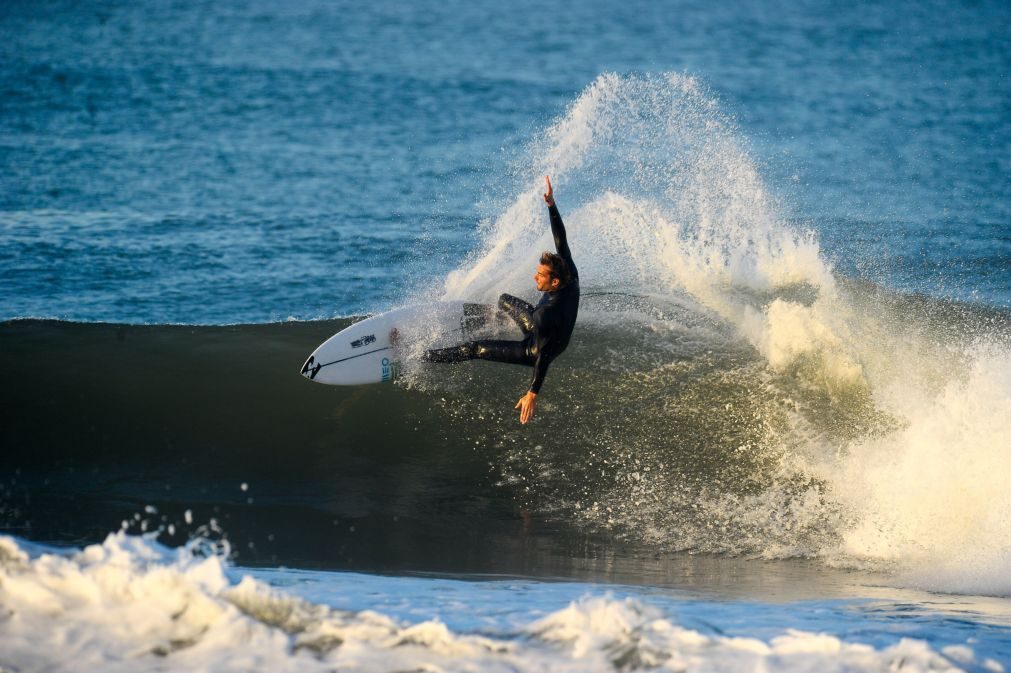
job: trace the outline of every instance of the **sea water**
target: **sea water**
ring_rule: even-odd
[[[1011,663],[1011,270],[1008,6],[1001,3],[782,4],[514,3],[506,8],[454,3],[303,3],[11,3],[0,9],[0,278],[0,428],[0,667],[4,670],[1007,670]],[[552,365],[534,424],[520,427],[511,408],[529,381],[528,372],[487,362],[448,368],[409,366],[396,386],[348,389],[313,386],[297,375],[306,354],[358,316],[437,297],[492,303],[502,291],[534,300],[533,262],[551,243],[540,193],[550,173],[584,288],[578,325],[567,353]]]

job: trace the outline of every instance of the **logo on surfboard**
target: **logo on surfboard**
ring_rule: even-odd
[[[399,376],[400,370],[400,362],[396,361],[392,361],[388,358],[384,357],[381,362],[381,381],[386,382],[394,380]]]
[[[371,334],[366,336],[362,337],[351,342],[351,348],[359,348],[373,343],[377,340],[375,334]]]
[[[306,376],[311,380],[314,380],[319,371],[323,365],[315,362],[315,356],[310,356],[302,368],[301,373]]]

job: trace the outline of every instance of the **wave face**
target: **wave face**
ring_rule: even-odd
[[[540,193],[540,174],[553,176],[585,288],[579,323],[568,352],[551,367],[534,426],[519,427],[512,406],[529,381],[529,371],[491,363],[408,367],[398,386],[340,389],[308,384],[297,373],[307,353],[350,320],[227,327],[145,326],[16,321],[0,325],[2,463],[11,475],[4,500],[5,527],[41,540],[95,539],[120,522],[128,530],[163,527],[173,536],[201,524],[226,531],[242,559],[388,568],[493,569],[528,558],[515,530],[533,522],[551,546],[626,545],[652,551],[818,558],[829,564],[887,570],[898,582],[945,591],[1011,595],[1011,491],[1007,467],[1011,462],[1011,316],[1004,311],[897,294],[833,273],[812,234],[796,230],[766,186],[734,124],[697,82],[684,76],[618,77],[601,76],[517,163],[516,188],[496,218],[483,223],[484,245],[446,279],[444,297],[484,301],[528,287],[538,251],[550,246]]]
[[[585,550],[587,534],[601,550],[619,544],[647,550],[826,558],[829,563],[889,570],[920,586],[1002,594],[1007,544],[1006,458],[1008,353],[997,346],[953,349],[951,322],[1008,325],[1008,317],[918,300],[894,300],[883,316],[880,295],[861,296],[887,325],[920,325],[910,356],[879,365],[892,372],[880,385],[842,376],[824,346],[776,368],[729,326],[696,305],[614,295],[587,297],[588,316],[565,357],[555,364],[534,426],[520,427],[511,406],[528,381],[527,371],[491,363],[412,367],[398,384],[344,389],[311,384],[298,375],[298,363],[313,346],[348,321],[224,327],[137,326],[21,321],[0,325],[0,369],[6,382],[2,403],[5,527],[37,539],[75,541],[102,536],[109,527],[163,531],[166,542],[223,530],[244,562],[280,562],[345,567],[520,571],[536,545]],[[517,537],[534,519],[537,535]]]

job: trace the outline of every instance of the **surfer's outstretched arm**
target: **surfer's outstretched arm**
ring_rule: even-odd
[[[519,399],[515,408],[520,409],[520,423],[525,424],[534,417],[537,397],[544,380],[550,359],[542,354],[535,359],[534,366],[534,376],[529,391]]]

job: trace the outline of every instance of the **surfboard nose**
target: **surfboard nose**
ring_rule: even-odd
[[[300,372],[304,376],[312,381],[322,366],[315,362],[315,356],[311,355],[304,364]]]

